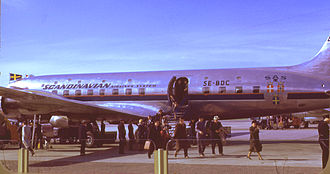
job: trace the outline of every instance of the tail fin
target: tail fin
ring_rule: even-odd
[[[306,62],[292,67],[294,70],[298,70],[302,72],[316,74],[324,76],[330,76],[330,35],[320,50],[312,60]]]

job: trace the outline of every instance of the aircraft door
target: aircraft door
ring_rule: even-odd
[[[176,109],[178,107],[183,107],[188,105],[188,82],[189,84],[188,78],[184,77],[176,78],[174,75],[170,81],[168,87],[168,97],[169,101],[173,108],[174,109]]]

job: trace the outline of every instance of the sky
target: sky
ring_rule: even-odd
[[[166,70],[207,69],[284,66],[297,64],[307,61],[318,52],[330,33],[330,1],[324,0],[278,0],[274,1],[256,0],[152,0],[98,0],[94,1],[80,0],[6,0],[1,2],[1,19],[0,86],[7,86],[9,79],[9,73],[41,75],[56,74],[120,72]]]

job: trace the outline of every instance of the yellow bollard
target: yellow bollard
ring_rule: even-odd
[[[18,152],[18,172],[21,173],[28,173],[28,169],[29,157],[29,153],[27,149],[21,148],[20,148]]]
[[[154,151],[154,173],[157,174],[168,174],[168,153],[167,151],[162,149],[158,149],[158,151]]]

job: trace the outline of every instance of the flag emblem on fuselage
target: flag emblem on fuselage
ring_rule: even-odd
[[[278,96],[276,94],[274,97],[273,95],[273,100],[272,100],[274,105],[280,104],[280,100]]]
[[[284,83],[280,82],[277,87],[277,92],[284,92]]]
[[[13,81],[21,79],[23,76],[19,74],[10,73],[10,81]]]
[[[272,82],[269,82],[267,86],[267,92],[270,93],[274,92],[274,87]]]

